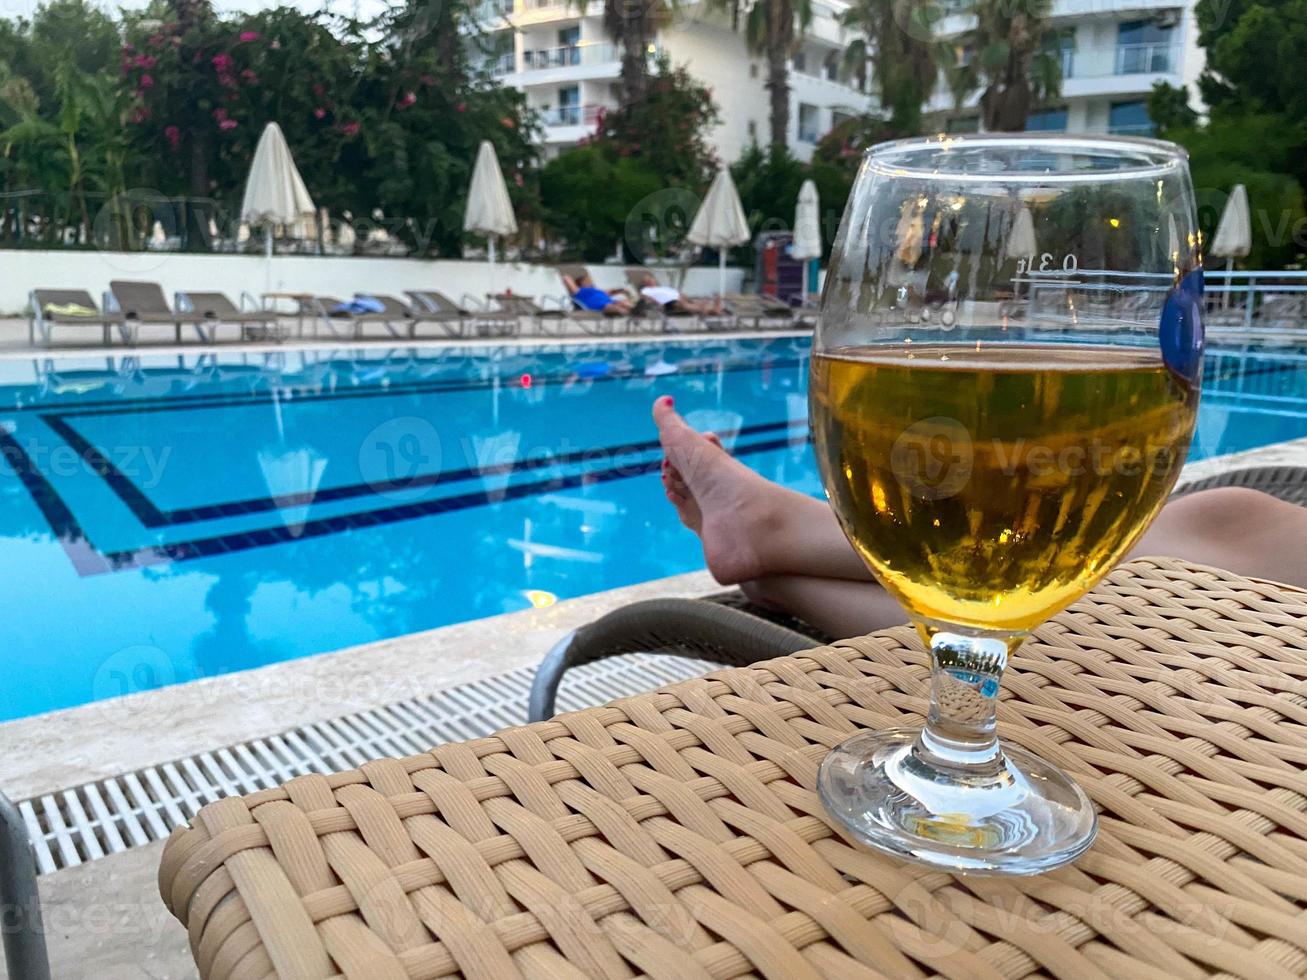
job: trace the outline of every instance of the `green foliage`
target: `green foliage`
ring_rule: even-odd
[[[953,56],[950,46],[933,37],[934,22],[942,17],[943,8],[932,0],[857,0],[840,17],[842,25],[860,33],[845,49],[843,62],[845,74],[865,84],[868,64],[880,104],[890,111],[892,123],[896,129],[914,133],[919,130],[923,105],[928,101],[942,65],[951,64]]]
[[[595,135],[580,146],[564,152],[545,166],[541,175],[541,196],[546,224],[558,234],[567,253],[592,261],[613,255],[619,240],[634,257],[633,247],[647,247],[644,237],[651,230],[637,222],[639,204],[658,192],[670,192],[653,219],[656,251],[667,255],[677,249],[688,226],[680,212],[687,195],[676,195],[678,188],[697,196],[705,190],[718,166],[707,136],[720,117],[707,89],[697,83],[683,67],[674,69],[664,58],[656,63],[656,73],[648,78],[646,99],[605,114],[599,121]]]
[[[1060,91],[1061,69],[1049,28],[1053,0],[977,0],[970,9],[976,17],[976,26],[962,37],[960,48],[971,55],[965,63],[959,58],[947,71],[948,81],[958,107],[973,91],[981,90],[980,108],[985,128],[992,131],[1019,131],[1024,129],[1031,109],[1038,104],[1057,98]]]
[[[1148,98],[1148,113],[1156,129],[1157,135],[1169,138],[1165,135],[1170,131],[1194,128],[1198,122],[1198,113],[1189,106],[1187,92],[1183,87],[1175,87],[1166,82],[1156,82]]]
[[[0,190],[39,188],[50,235],[69,225],[79,226],[84,240],[101,207],[110,207],[126,188],[150,188],[153,199],[186,197],[191,246],[204,246],[209,218],[233,227],[254,149],[266,122],[279,122],[317,205],[365,222],[380,211],[387,230],[420,254],[456,254],[462,244],[461,215],[478,144],[487,138],[495,145],[520,217],[529,221],[539,211],[534,120],[521,93],[495,85],[466,63],[469,48],[456,24],[465,13],[464,2],[399,6],[374,23],[355,23],[283,6],[253,14],[218,15],[205,0],[161,0],[117,24],[81,0],[53,0],[29,22],[0,22]],[[0,220],[0,241],[14,232]],[[119,231],[120,244],[130,245],[132,235]],[[112,212],[110,227],[123,225]]]
[[[649,78],[646,98],[605,114],[600,121],[593,141],[613,155],[639,157],[670,186],[688,186],[695,189],[705,188],[719,164],[708,141],[709,133],[720,120],[720,115],[708,89],[697,82],[683,65],[673,68],[664,55],[656,63],[656,72]]]
[[[1199,0],[1196,8],[1200,44],[1206,48],[1207,63],[1198,88],[1211,113],[1204,125],[1189,106],[1187,91],[1158,85],[1149,100],[1149,113],[1162,135],[1187,147],[1198,200],[1201,226],[1210,238],[1232,186],[1241,182],[1247,187],[1252,220],[1252,252],[1240,264],[1249,268],[1273,268],[1302,263],[1307,249],[1307,91],[1292,68],[1307,45],[1307,0]]]
[[[628,218],[638,202],[661,189],[663,185],[658,173],[644,159],[628,155],[613,155],[595,141],[564,152],[544,166],[541,175],[541,197],[547,223],[561,236],[575,256],[586,261],[601,261],[613,254],[618,242],[624,239]]]

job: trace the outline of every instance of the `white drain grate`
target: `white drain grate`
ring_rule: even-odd
[[[500,728],[525,723],[527,696],[535,668],[523,669],[390,705],[303,726],[280,733],[23,801],[18,806],[26,821],[41,875],[166,837],[171,829],[187,822],[203,805],[225,796],[250,794],[309,772],[327,773],[356,767],[373,758],[418,754],[437,744],[484,736]],[[558,711],[574,710],[666,685],[711,670],[715,666],[701,661],[645,654],[630,654],[571,669],[558,695]]]

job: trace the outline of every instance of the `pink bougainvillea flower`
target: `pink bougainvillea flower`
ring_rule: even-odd
[[[253,84],[257,83],[257,75],[252,69],[245,69],[240,73],[240,77],[248,83]]]
[[[454,106],[456,112],[460,113],[464,113],[466,110],[466,104],[460,102]]]
[[[141,106],[133,110],[130,117],[130,121],[137,124],[142,123],[150,118],[151,110],[147,107]]]
[[[514,174],[514,182],[517,187],[524,187],[524,179],[521,173],[519,172]]]
[[[239,124],[236,120],[228,118],[223,120],[219,123],[219,129],[222,131],[229,131],[236,128]]]
[[[212,114],[214,119],[221,121],[226,119],[228,116],[228,110],[224,107],[217,107]]]
[[[434,76],[430,74],[424,74],[420,76],[420,82],[425,86],[430,86],[434,85],[436,80]]]
[[[413,105],[417,100],[416,93],[409,91],[399,98],[396,105],[400,109],[404,109]]]
[[[500,122],[505,127],[511,129],[515,128],[515,121],[510,117],[506,116],[501,118]]]
[[[313,114],[316,119],[320,120],[326,117],[327,111],[324,107],[319,106],[314,109]]]
[[[149,70],[155,67],[157,60],[154,56],[141,54],[132,59],[132,64],[137,67]]]
[[[218,77],[219,85],[225,88],[233,88],[237,87],[236,79],[231,75],[227,74],[223,74]]]
[[[141,75],[138,81],[138,87],[142,90],[146,90],[154,86],[154,79],[149,73]]]
[[[315,83],[312,87],[313,94],[316,98],[321,99],[325,93],[325,87],[320,83]]]
[[[359,122],[349,122],[341,124],[340,130],[347,136],[352,136],[357,135],[361,128]]]
[[[246,43],[258,40],[261,35],[258,31],[248,30],[240,33],[239,40],[242,43]]]
[[[181,138],[181,132],[179,127],[175,125],[170,125],[164,128],[164,135],[169,144],[171,149],[175,152],[179,149]]]
[[[231,56],[226,53],[220,53],[211,57],[211,63],[216,71],[221,74],[227,74],[231,69],[233,62]]]

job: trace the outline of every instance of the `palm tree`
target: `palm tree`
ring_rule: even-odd
[[[620,84],[620,100],[622,109],[643,102],[647,95],[650,59],[649,54],[658,30],[666,23],[676,0],[604,0],[602,18],[605,33],[621,49]],[[588,8],[590,0],[571,0],[572,5],[584,12]]]
[[[960,105],[970,93],[983,86],[980,102],[983,126],[990,131],[1019,131],[1025,128],[1031,108],[1037,103],[1056,98],[1060,91],[1061,60],[1048,42],[1052,0],[979,0],[972,9],[976,17],[976,26],[961,38],[960,50],[963,54],[948,75],[956,104]]]
[[[737,29],[743,13],[746,46],[751,53],[763,56],[767,63],[767,78],[765,85],[769,94],[770,144],[774,152],[788,149],[789,117],[789,70],[790,58],[803,32],[811,22],[813,14],[812,0],[754,0],[746,7],[747,0],[712,0],[713,5],[730,13],[733,30]]]
[[[882,107],[890,111],[892,127],[899,132],[914,133],[919,130],[921,113],[936,84],[941,66],[951,61],[951,50],[933,37],[933,23],[943,9],[927,0],[857,0],[841,17],[842,25],[859,33],[845,48],[843,63],[844,75],[856,78],[860,88],[867,88],[867,66],[871,65],[871,79]]]

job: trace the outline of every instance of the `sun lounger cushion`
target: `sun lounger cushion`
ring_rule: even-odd
[[[47,303],[43,308],[44,313],[55,315],[73,317],[99,318],[100,314],[98,310],[75,303]]]
[[[329,313],[342,315],[355,314],[374,314],[384,312],[384,304],[375,298],[368,296],[356,296],[351,300],[338,303],[330,309]]]

